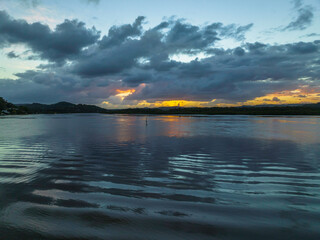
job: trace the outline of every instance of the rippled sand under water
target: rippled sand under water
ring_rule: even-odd
[[[0,239],[193,239],[316,239],[320,238],[320,117],[210,116],[147,116],[148,123],[146,127],[146,116],[83,114],[45,115],[9,116],[0,118]]]

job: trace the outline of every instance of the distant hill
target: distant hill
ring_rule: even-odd
[[[319,103],[313,104],[306,104],[302,106],[306,107],[317,108],[320,108],[320,101]]]
[[[231,107],[221,107],[199,108],[198,107],[192,108],[174,107],[170,108],[138,108],[128,109],[108,110],[110,114],[152,114],[186,114],[190,115],[194,114],[207,115],[320,115],[320,103],[315,104],[298,105],[276,106],[253,106]]]
[[[20,106],[17,106],[13,104],[8,102],[1,97],[0,98],[0,115],[20,114],[26,114],[27,112],[27,111],[24,107]]]
[[[107,110],[94,105],[79,104],[75,104],[67,102],[60,102],[58,103],[49,105],[45,104],[34,103],[32,104],[24,104],[18,105],[27,108],[29,114],[41,114],[62,113],[106,113],[109,111]]]
[[[54,104],[41,104],[39,103],[15,105],[7,102],[2,98],[0,98],[0,113],[5,114],[42,114],[65,113],[96,113],[119,114],[178,114],[176,115],[184,114],[191,115],[195,114],[204,115],[320,115],[320,103],[314,104],[295,105],[259,106],[226,107],[220,107],[200,108],[196,107],[192,108],[176,107],[150,108],[135,108],[125,109],[109,110],[93,105],[79,104],[75,104],[67,102],[61,102]]]

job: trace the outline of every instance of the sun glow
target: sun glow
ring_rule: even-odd
[[[282,91],[269,94],[249,100],[242,102],[231,103],[227,103],[219,102],[214,99],[210,101],[197,101],[173,99],[174,100],[161,100],[157,101],[139,100],[128,100],[127,97],[131,95],[140,91],[146,85],[143,85],[136,89],[116,89],[114,95],[103,101],[101,105],[106,108],[114,109],[127,108],[150,108],[173,107],[230,107],[239,106],[258,105],[262,105],[299,104],[316,103],[320,102],[320,89],[312,89],[308,86],[303,86],[298,89]]]
[[[121,98],[122,100],[128,96],[134,93],[136,90],[134,89],[122,90],[118,89],[115,91],[119,94],[114,95]]]
[[[289,104],[303,104],[316,103],[320,102],[320,90],[318,89],[311,89],[307,87],[303,87],[298,89],[292,90],[287,90],[270,94],[250,100],[248,100],[244,102],[239,102],[232,104],[228,104],[220,103],[222,104],[217,104],[217,106],[222,107],[243,106],[242,105],[248,106],[249,105],[266,105],[270,104],[274,105]]]
[[[154,102],[142,101],[138,103],[138,107],[157,107],[155,108],[162,107],[203,107],[207,106],[210,102],[201,101],[197,101],[179,100],[166,100],[164,101],[158,101]]]

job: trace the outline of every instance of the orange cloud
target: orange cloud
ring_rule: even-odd
[[[131,89],[125,90],[117,89],[116,92],[119,93],[114,96],[120,97],[123,101],[124,98],[130,95],[136,91],[135,89]]]
[[[116,92],[121,93],[119,94],[127,93],[131,94],[135,92],[135,89],[130,89],[126,90],[116,89]]]
[[[115,90],[116,94],[113,96],[121,99],[121,103],[115,104],[107,100],[107,101],[102,102],[103,106],[107,108],[142,108],[146,107],[150,108],[169,107],[211,107],[215,106],[220,107],[229,107],[247,105],[259,105],[274,104],[272,105],[281,104],[295,104],[316,103],[320,102],[320,89],[313,89],[308,86],[303,86],[298,89],[292,90],[287,90],[270,94],[253,99],[243,102],[231,103],[233,104],[225,103],[215,103],[216,99],[214,99],[211,101],[198,101],[180,100],[172,99],[174,100],[169,100],[150,102],[146,100],[126,100],[125,98],[130,95],[137,91],[143,86],[137,89],[125,89],[127,90],[117,89]]]

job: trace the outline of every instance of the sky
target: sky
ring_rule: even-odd
[[[63,101],[78,103],[93,104],[106,108],[162,107],[172,106],[193,107],[233,106],[269,104],[299,104],[320,102],[320,0],[246,0],[242,1],[236,0],[116,0],[0,0],[0,96],[13,103],[52,103]]]

